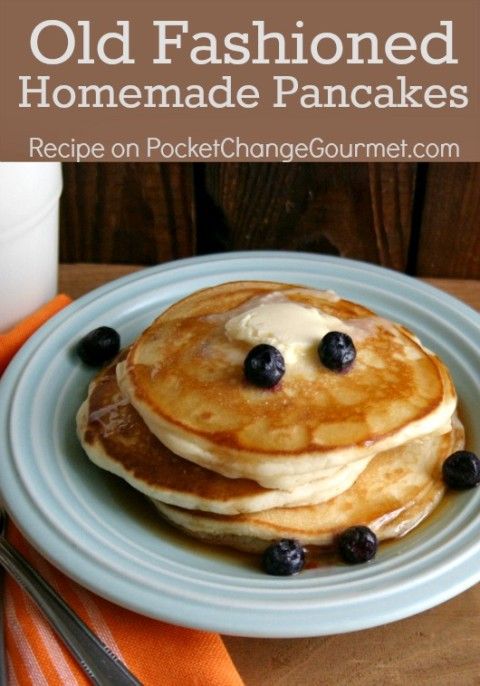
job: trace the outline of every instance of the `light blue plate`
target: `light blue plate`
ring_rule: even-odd
[[[20,351],[0,382],[0,443],[2,495],[17,524],[36,548],[65,573],[102,596],[141,613],[178,624],[233,634],[264,637],[295,637],[331,634],[371,627],[410,616],[449,599],[480,580],[480,488],[448,498],[436,516],[400,542],[383,546],[374,562],[356,568],[340,564],[306,571],[293,578],[268,577],[241,557],[211,553],[207,547],[189,543],[160,522],[143,498],[118,479],[94,467],[84,456],[75,437],[74,418],[92,373],[78,361],[73,349],[80,338],[95,326],[110,325],[118,329],[126,345],[165,307],[197,289],[227,281],[253,279],[290,282],[334,290],[410,327],[448,363],[459,391],[471,448],[480,453],[480,433],[476,420],[480,403],[480,316],[459,301],[404,275],[363,263],[307,254],[253,251],[183,260],[145,270],[115,281],[79,299],[41,328]]]

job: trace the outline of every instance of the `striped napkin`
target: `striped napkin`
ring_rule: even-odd
[[[8,538],[25,556],[108,647],[112,649],[145,686],[242,686],[242,681],[219,635],[175,626],[145,617],[115,605],[83,588],[53,567],[28,544],[14,525],[9,525]],[[83,686],[89,682],[27,595],[11,579],[7,577],[5,585],[4,612],[8,680],[11,686]],[[0,335],[0,374],[17,350],[40,325],[71,302],[67,296],[60,295],[8,332]]]

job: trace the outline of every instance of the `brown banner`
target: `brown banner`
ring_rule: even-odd
[[[1,27],[2,88],[1,155],[2,160],[119,161],[343,161],[347,160],[480,161],[479,110],[479,3],[475,0],[418,0],[254,1],[105,1],[4,0]]]

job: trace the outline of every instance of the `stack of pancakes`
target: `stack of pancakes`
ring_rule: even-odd
[[[330,546],[339,532],[352,525],[368,525],[380,539],[399,537],[417,525],[437,505],[444,492],[440,469],[445,458],[464,444],[463,429],[456,415],[457,395],[445,365],[409,331],[327,291],[269,282],[234,282],[196,292],[164,311],[134,343],[93,379],[77,417],[78,436],[88,456],[98,466],[120,476],[151,499],[163,517],[194,537],[248,551],[261,551],[274,540],[293,537],[305,545]],[[285,320],[286,337],[273,330],[239,332],[231,323],[248,321],[249,313],[267,305],[282,305],[278,312],[287,313],[292,303],[353,338],[357,354],[353,367],[341,374],[325,368],[318,357],[316,331],[298,333],[302,346],[296,345],[294,328]],[[243,361],[255,343],[276,344],[285,356],[286,372],[278,385],[271,389],[258,388],[245,380]]]

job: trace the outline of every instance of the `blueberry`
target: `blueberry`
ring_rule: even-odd
[[[111,359],[120,351],[120,337],[117,331],[110,327],[102,326],[91,331],[81,339],[77,347],[77,353],[81,360],[90,366],[99,366]]]
[[[282,576],[286,576],[296,574],[302,570],[305,562],[305,552],[302,546],[295,539],[283,539],[270,545],[264,552],[262,558],[262,566],[265,572],[271,575]]]
[[[323,365],[329,369],[336,372],[342,372],[348,370],[352,365],[356,357],[356,350],[353,341],[349,335],[341,332],[333,331],[326,334],[321,341],[318,347],[318,354]]]
[[[264,388],[270,388],[278,384],[285,372],[285,362],[283,357],[279,350],[272,346],[267,344],[259,344],[251,349],[244,361],[244,373],[247,380],[254,385]]]
[[[372,559],[376,554],[378,546],[378,542],[377,537],[373,531],[365,526],[352,526],[342,532],[338,538],[338,551],[343,560],[348,563],[353,564],[365,562]]]
[[[442,471],[444,481],[449,487],[459,490],[476,487],[480,482],[480,459],[472,452],[462,450],[458,450],[451,455],[443,462]]]

